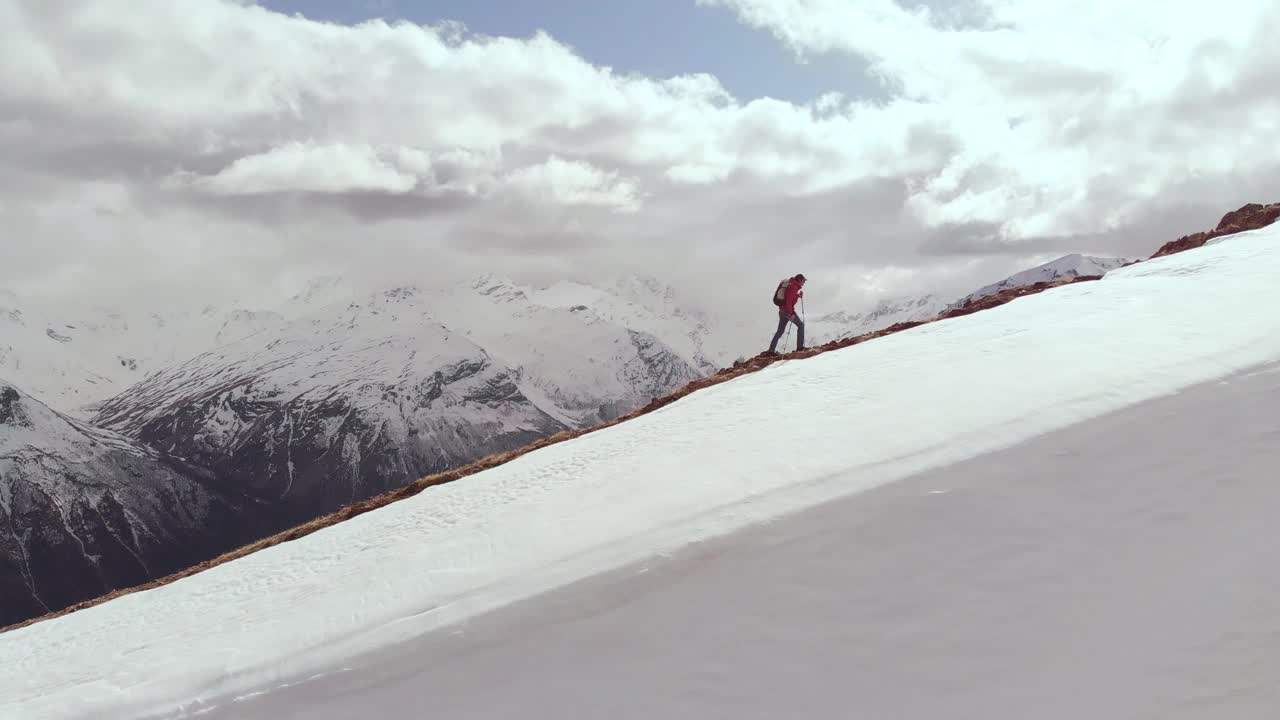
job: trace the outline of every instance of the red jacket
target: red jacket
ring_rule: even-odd
[[[793,277],[786,287],[782,311],[788,315],[795,315],[795,307],[798,301],[803,295],[799,282]]]

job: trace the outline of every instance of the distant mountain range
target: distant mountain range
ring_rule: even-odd
[[[258,499],[280,506],[282,522],[297,522],[402,485],[411,480],[526,444],[540,437],[613,419],[700,376],[695,366],[652,334],[615,324],[585,310],[546,307],[532,302],[523,288],[488,277],[463,290],[433,291],[398,287],[352,303],[319,308],[315,313],[239,340],[155,374],[107,402],[93,423],[191,460]],[[458,318],[468,321],[456,331]]]
[[[225,550],[431,474],[553,434],[611,420],[714,370],[725,358],[714,346],[710,319],[681,307],[673,291],[650,279],[622,279],[601,287],[566,283],[537,291],[488,275],[445,288],[400,287],[363,295],[330,278],[317,281],[279,308],[155,312],[137,316],[98,308],[67,319],[6,294],[0,297],[0,583],[6,599],[0,626],[188,567]]]

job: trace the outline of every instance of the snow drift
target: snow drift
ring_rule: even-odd
[[[1280,292],[1273,280],[1280,271],[1280,229],[1272,227],[1219,239],[1195,250],[1113,270],[1097,282],[1069,284],[976,314],[931,323],[801,362],[785,361],[607,429],[539,450],[497,467],[162,587],[7,633],[0,641],[0,715],[58,718],[164,713],[329,668],[354,653],[389,645],[558,585],[786,513],[974,456],[1239,370],[1280,359]]]

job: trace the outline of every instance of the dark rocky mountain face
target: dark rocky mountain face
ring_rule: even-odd
[[[411,289],[398,289],[237,341],[153,376],[103,405],[94,423],[212,470],[228,493],[245,493],[272,510],[268,531],[307,520],[404,485],[420,477],[523,446],[557,432],[617,417],[698,377],[698,372],[652,335],[576,316],[572,311],[536,308],[507,292],[501,302],[519,306],[489,315],[481,333],[466,337],[436,322],[437,298],[424,299]],[[485,339],[503,351],[502,361],[475,343]],[[487,306],[463,308],[469,317],[483,317]],[[571,338],[575,341],[555,347],[548,338]],[[516,364],[522,351],[532,357],[528,366]],[[500,327],[500,317],[520,318]]]
[[[480,348],[438,326],[404,327],[410,316],[399,315],[374,322],[289,325],[275,334],[235,343],[152,377],[106,404],[95,419],[97,424],[210,469],[226,491],[247,494],[269,509],[261,533],[281,529],[404,485],[417,478],[520,446],[568,427],[534,405],[518,388],[518,373],[497,363]]]
[[[461,465],[489,454],[510,450],[566,428],[538,410],[518,391],[509,372],[496,368],[487,360],[478,358],[445,365],[420,381],[403,385],[372,382],[343,390],[330,385],[295,394],[285,392],[269,369],[257,368],[233,382],[186,395],[181,384],[155,405],[133,405],[129,394],[110,403],[99,416],[102,422],[154,447],[160,447],[211,469],[225,490],[248,494],[270,509],[262,534],[303,522],[351,503],[403,486],[414,479]]]
[[[50,410],[9,384],[0,382],[0,626],[11,624],[119,589],[156,579],[215,556],[248,541],[252,507],[207,485],[202,473],[115,434],[91,428]]]

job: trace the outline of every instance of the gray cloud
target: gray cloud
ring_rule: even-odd
[[[885,95],[858,101],[833,96],[808,105],[732,98],[711,77],[623,78],[583,61],[551,38],[477,39],[450,27],[321,25],[222,0],[138,0],[128,13],[96,13],[88,0],[36,3],[0,0],[0,222],[5,223],[0,283],[39,297],[146,303],[264,298],[290,290],[309,273],[342,274],[366,284],[449,278],[490,271],[536,282],[635,272],[660,276],[731,315],[760,313],[759,295],[781,275],[804,271],[822,305],[851,309],[885,294],[967,290],[1056,253],[1147,255],[1168,239],[1211,226],[1226,209],[1268,198],[1280,179],[1280,153],[1273,133],[1280,102],[1270,88],[1280,13],[1275,4],[1233,0],[1207,28],[1190,12],[1147,1],[1125,6],[1089,0],[1067,16],[1037,3],[802,3],[795,0],[714,0],[801,51],[854,55],[884,82]],[[1133,27],[1153,39],[1138,43]]]

